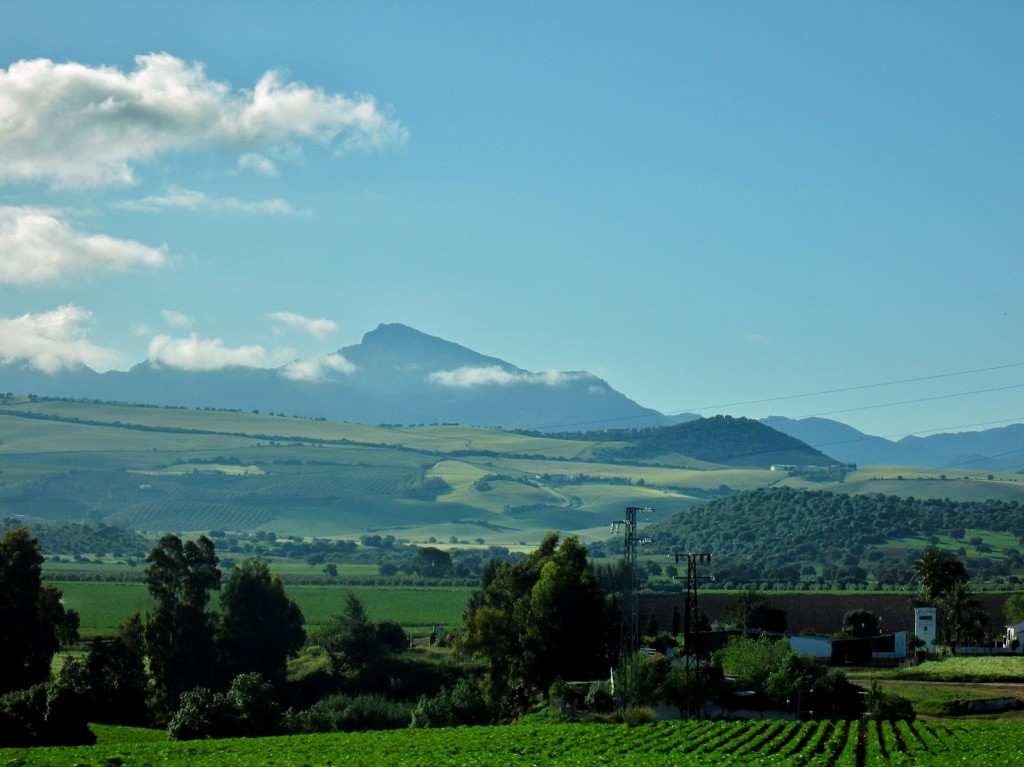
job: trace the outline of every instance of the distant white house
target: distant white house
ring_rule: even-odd
[[[1014,647],[1013,643],[1016,641],[1017,645],[1015,649],[1016,652],[1024,652],[1024,621],[1013,625],[1007,625],[1005,634],[1004,647],[1008,649]]]

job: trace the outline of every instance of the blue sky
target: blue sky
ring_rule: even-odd
[[[6,2],[0,32],[0,360],[50,369],[77,364],[122,369],[145,360],[174,367],[279,366],[299,358],[344,376],[346,362],[330,355],[383,322],[401,322],[536,372],[589,370],[643,405],[670,412],[831,417],[878,435],[970,430],[1024,420],[1024,6],[1015,3],[357,2]]]

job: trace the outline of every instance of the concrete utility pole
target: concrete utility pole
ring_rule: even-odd
[[[611,523],[611,531],[613,535],[624,527],[624,580],[622,602],[622,616],[620,626],[620,652],[622,657],[626,657],[636,652],[638,648],[639,632],[639,624],[637,590],[637,545],[650,543],[652,539],[637,537],[637,513],[653,513],[654,509],[649,507],[627,507],[625,519]]]

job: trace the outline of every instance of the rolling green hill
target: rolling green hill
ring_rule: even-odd
[[[723,585],[786,586],[809,582],[837,587],[910,584],[910,565],[924,546],[932,544],[955,551],[972,575],[987,580],[1018,578],[1024,567],[1020,546],[1024,538],[1024,505],[1018,500],[955,501],[945,498],[924,499],[874,494],[851,494],[778,487],[755,490],[716,500],[646,527],[644,532],[661,551],[714,551],[716,579]]]
[[[972,475],[944,478],[937,472],[869,467],[833,476],[770,470],[765,462],[821,462],[828,458],[795,440],[746,419],[714,418],[658,429],[553,436],[444,424],[409,427],[374,426],[232,411],[164,408],[10,396],[0,399],[0,516],[63,522],[101,523],[150,533],[269,529],[279,534],[357,539],[366,533],[385,533],[414,542],[485,539],[487,545],[535,545],[549,529],[578,534],[586,541],[605,541],[609,524],[629,505],[653,506],[660,519],[742,491],[774,486],[961,499],[1022,498],[1016,475]]]

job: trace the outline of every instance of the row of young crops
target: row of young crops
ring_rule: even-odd
[[[643,726],[562,724],[461,728],[453,730],[407,730],[175,743],[126,740],[87,747],[0,750],[0,763],[3,767],[149,765],[212,767],[241,764],[292,767],[323,765],[557,765],[697,765],[726,763],[793,766],[938,765],[969,764],[973,767],[1020,762],[1024,752],[1024,724],[985,722],[951,725],[917,722],[667,722]]]

